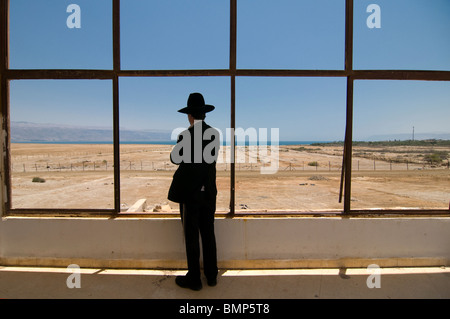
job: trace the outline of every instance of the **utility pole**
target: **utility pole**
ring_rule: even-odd
[[[414,136],[414,125],[413,127],[412,140],[413,142],[414,140],[415,137]]]

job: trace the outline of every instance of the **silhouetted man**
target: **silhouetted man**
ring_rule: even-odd
[[[217,192],[216,183],[216,162],[220,145],[219,132],[205,123],[205,113],[214,110],[214,106],[205,104],[203,96],[199,93],[193,93],[188,97],[187,106],[177,111],[188,115],[190,127],[178,136],[177,144],[172,151],[170,157],[172,163],[179,165],[175,173],[169,190],[168,199],[180,204],[180,213],[184,231],[188,270],[187,274],[176,278],[177,285],[199,291],[202,287],[200,265],[200,253],[199,234],[201,235],[204,272],[209,286],[216,286],[218,272],[216,246],[214,227],[214,218]]]

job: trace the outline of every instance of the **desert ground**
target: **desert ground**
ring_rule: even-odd
[[[339,195],[343,146],[291,145],[280,145],[278,152],[250,147],[239,147],[237,151],[235,195],[235,208],[237,212],[301,211],[341,211],[344,203],[339,203]],[[12,208],[49,208],[112,209],[114,205],[114,179],[113,146],[108,144],[13,144],[11,146],[11,166]],[[397,209],[401,208],[426,209],[448,209],[450,198],[450,171],[447,160],[433,164],[426,161],[424,155],[430,152],[428,148],[412,147],[365,147],[353,147],[352,189],[351,200],[351,209]],[[152,145],[122,144],[120,148],[120,174],[121,210],[126,211],[139,199],[146,199],[145,211],[178,212],[178,204],[167,201],[167,192],[176,166],[169,162],[169,154],[173,145]],[[217,166],[217,179],[218,191],[217,212],[229,212],[230,196],[230,149],[222,146]],[[273,167],[271,174],[262,174],[261,167]],[[450,147],[437,149],[432,150],[450,154]]]

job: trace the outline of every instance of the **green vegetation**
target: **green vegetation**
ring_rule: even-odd
[[[320,148],[308,148],[301,146],[302,147],[297,147],[290,149],[294,151],[304,152],[315,153],[320,152],[323,150]]]
[[[430,139],[428,140],[404,140],[382,141],[353,141],[352,145],[355,146],[380,147],[399,146],[450,146],[450,140],[442,140]],[[310,145],[314,146],[343,146],[345,142],[341,141],[325,143],[314,143]]]
[[[425,161],[432,165],[440,164],[445,160],[447,159],[448,153],[446,152],[433,152],[435,153],[427,154],[423,157]]]
[[[38,177],[34,177],[32,180],[32,182],[41,183],[45,183],[45,179]]]
[[[353,141],[353,156],[357,157],[396,163],[411,163],[434,166],[445,166],[449,167],[450,163],[450,140],[442,140],[431,139],[427,140],[404,140],[382,141]],[[311,145],[324,147],[328,146],[341,147],[345,146],[343,141],[327,143],[316,143]]]

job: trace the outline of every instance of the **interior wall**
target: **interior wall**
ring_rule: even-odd
[[[450,265],[450,218],[300,218],[254,218],[216,219],[216,235],[220,268],[280,268],[303,267],[366,267],[373,263],[383,266],[433,266]],[[8,217],[0,221],[0,265],[65,266],[75,263],[82,267],[169,268],[185,268],[185,253],[181,221],[175,218],[167,219],[144,218],[124,219],[64,218],[30,218]]]

